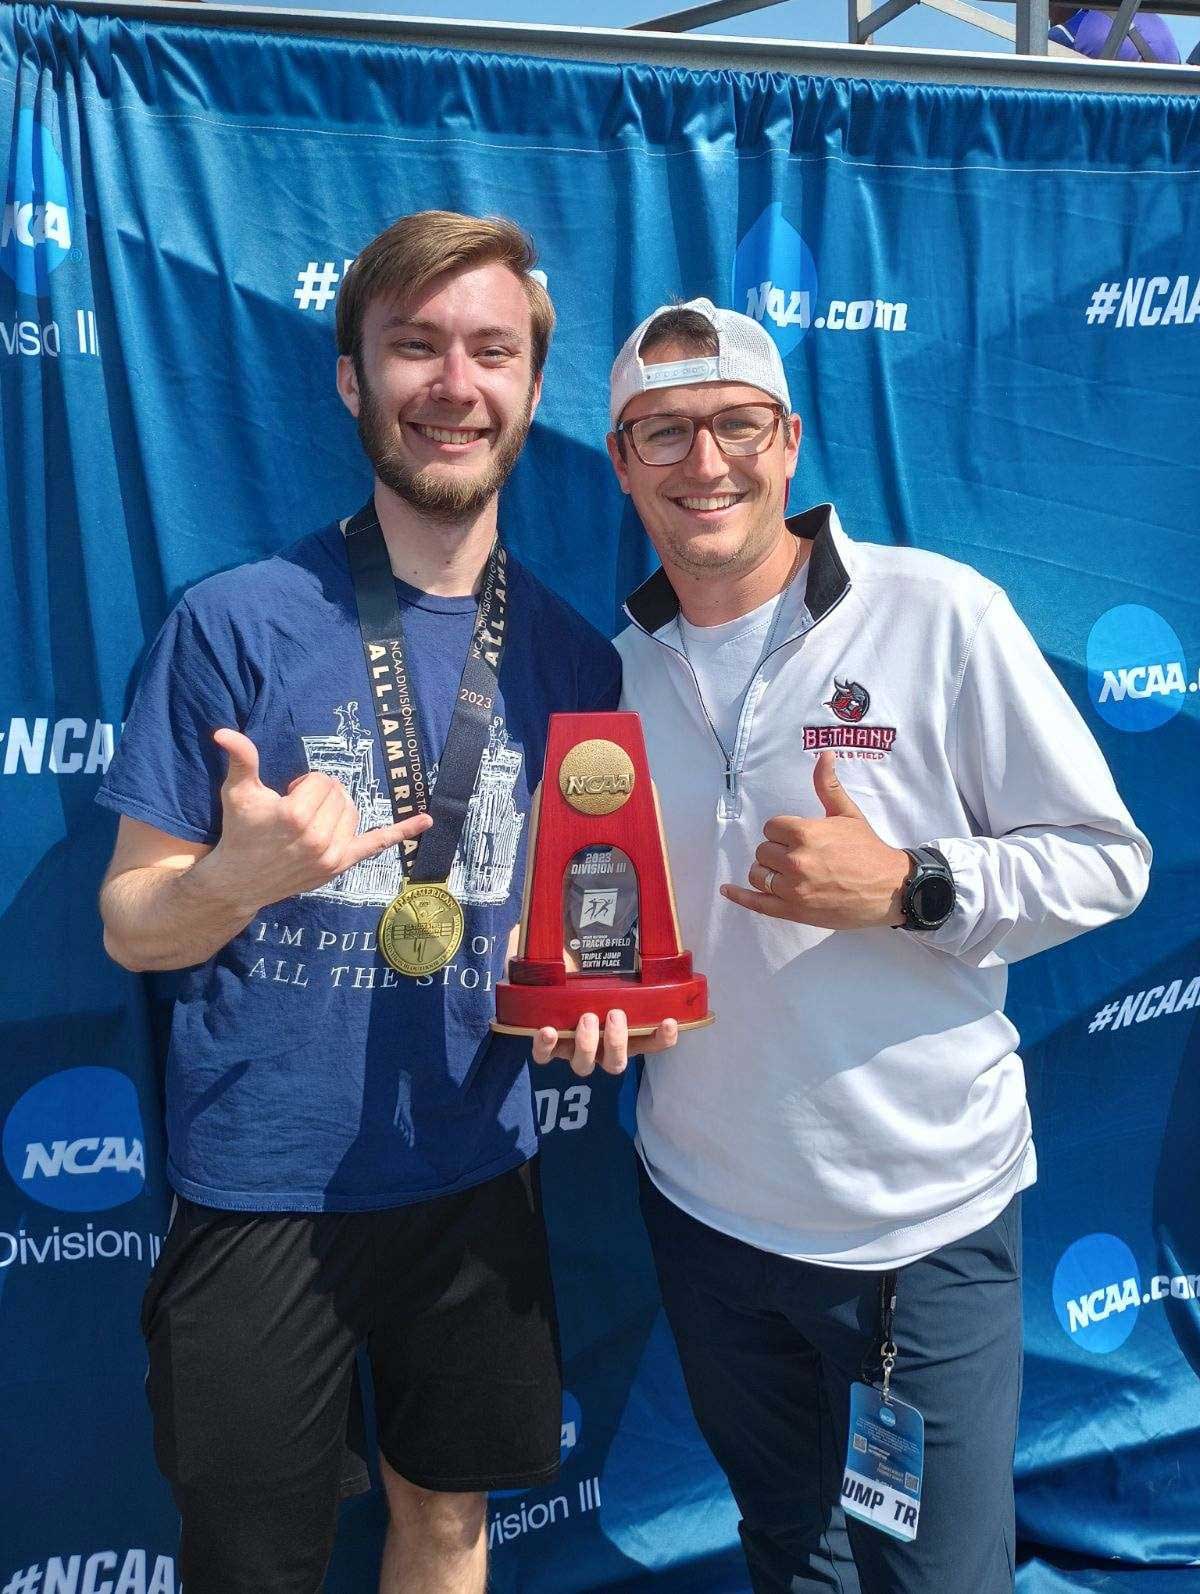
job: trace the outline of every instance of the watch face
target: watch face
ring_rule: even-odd
[[[949,917],[954,905],[955,894],[952,882],[941,875],[933,874],[918,882],[912,893],[912,906],[916,916],[927,925],[938,926]]]

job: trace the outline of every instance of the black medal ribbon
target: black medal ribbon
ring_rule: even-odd
[[[388,792],[395,821],[429,811],[434,823],[420,838],[404,843],[408,882],[448,881],[490,733],[500,666],[506,639],[507,605],[507,553],[497,537],[489,555],[473,633],[432,795],[413,682],[406,654],[403,620],[386,545],[372,500],[345,524],[345,537]]]

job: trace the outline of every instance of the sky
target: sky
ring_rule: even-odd
[[[407,7],[396,0],[312,0],[316,8],[465,19],[477,19],[569,25],[600,25],[618,28],[681,8],[698,0],[609,0],[603,11],[588,0],[415,0]],[[826,42],[846,42],[846,0],[787,0],[780,4],[695,31],[699,32]],[[959,50],[1011,51],[1011,45],[998,37],[919,4],[883,28],[876,38],[880,44]],[[1200,39],[1200,17],[1176,17],[1168,19],[1184,61]],[[1014,6],[985,0],[982,7],[1011,22],[1014,18]],[[297,0],[266,0],[266,3],[295,4]]]

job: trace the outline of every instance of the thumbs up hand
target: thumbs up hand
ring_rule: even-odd
[[[827,748],[819,754],[813,776],[815,790],[826,816],[814,820],[784,814],[768,820],[748,876],[751,888],[723,884],[721,894],[733,903],[764,915],[833,930],[850,930],[902,924],[901,891],[913,865],[907,853],[882,841],[838,779],[834,756]]]
[[[319,887],[354,864],[424,832],[432,822],[426,814],[358,834],[359,811],[340,781],[313,771],[292,782],[286,794],[280,794],[260,781],[258,749],[248,736],[224,727],[214,732],[213,740],[228,754],[228,771],[221,790],[223,816],[221,840],[205,860],[205,875],[251,913],[268,904]]]

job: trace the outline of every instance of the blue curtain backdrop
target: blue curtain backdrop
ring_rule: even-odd
[[[508,539],[533,569],[606,629],[651,561],[603,457],[607,365],[628,327],[668,296],[704,294],[762,317],[782,347],[806,434],[794,505],[833,497],[855,537],[922,545],[971,562],[1007,588],[1099,739],[1158,854],[1150,896],[1135,918],[1015,969],[1010,1006],[1023,1037],[1040,1152],[1041,1181],[1026,1203],[1028,1352],[1019,1475],[1023,1594],[1200,1589],[1200,1303],[1200,1067],[1196,784],[1199,700],[1200,123],[1196,101],[1018,92],[580,64],[99,18],[24,5],[0,7],[0,121],[9,138],[0,267],[1,486],[12,540],[0,596],[0,968],[6,988],[0,1099],[0,1431],[7,1481],[0,1507],[0,1589],[6,1594],[174,1594],[176,1519],[152,1458],[136,1309],[168,1215],[159,1120],[160,1003],[104,958],[94,901],[113,825],[92,803],[145,648],[174,599],[198,577],[267,552],[362,501],[368,477],[333,385],[333,294],[348,259],[396,214],[430,205],[511,214],[535,234],[560,319],[538,423],[504,502]],[[733,1508],[691,1422],[633,1207],[629,1146],[632,1089],[563,1072],[537,1077],[568,1368],[561,1483],[492,1504],[494,1583],[500,1594],[610,1590],[744,1591]],[[377,1495],[347,1506],[328,1588],[342,1594],[370,1589],[383,1517]]]

